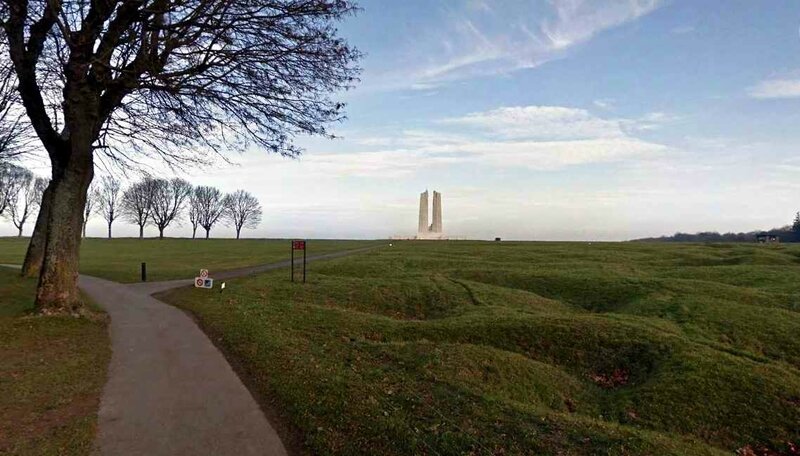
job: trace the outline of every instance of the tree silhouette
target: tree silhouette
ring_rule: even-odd
[[[158,179],[154,181],[154,185],[152,209],[152,224],[158,228],[159,232],[159,238],[163,239],[164,229],[177,218],[183,209],[186,199],[193,190],[192,185],[183,179],[175,178],[170,180],[162,179]]]
[[[120,181],[115,178],[106,176],[102,178],[102,182],[98,189],[98,206],[97,211],[107,223],[108,231],[108,238],[112,239],[112,224],[120,215],[121,185]]]
[[[204,228],[206,233],[205,237],[207,240],[210,236],[210,231],[215,224],[219,221],[223,214],[225,209],[224,202],[224,198],[220,190],[213,187],[205,186],[199,186],[194,189],[194,203],[196,203],[198,224]]]
[[[85,239],[86,235],[86,228],[88,221],[91,216],[98,201],[99,197],[96,184],[92,183],[88,191],[85,205],[84,210],[84,216],[82,230],[82,235]]]
[[[243,227],[253,229],[257,227],[261,220],[262,212],[261,206],[258,200],[248,192],[240,189],[235,192],[225,196],[223,204],[224,206],[224,211],[223,215],[227,223],[235,228],[236,232],[236,239],[240,239],[240,232]]]
[[[142,181],[136,182],[123,192],[121,204],[121,211],[127,220],[139,226],[139,238],[144,238],[144,227],[148,222],[152,212],[154,195],[156,184],[155,180],[149,177],[145,177]]]
[[[20,186],[15,194],[11,196],[8,207],[9,217],[14,225],[18,230],[19,238],[23,235],[24,226],[31,215],[37,211],[40,204],[43,191],[47,184],[47,180],[34,176],[29,170],[25,170],[21,177]]]

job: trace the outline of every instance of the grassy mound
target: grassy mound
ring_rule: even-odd
[[[404,242],[363,255],[310,265],[308,284],[289,284],[282,271],[230,281],[224,295],[189,289],[169,291],[162,299],[192,311],[252,379],[258,396],[277,407],[313,454],[726,454],[744,447],[788,451],[787,442],[800,442],[800,346],[796,335],[798,291],[787,278],[800,273],[795,246],[728,245],[724,246],[635,244],[433,243]],[[754,278],[736,283],[741,268],[751,268]],[[774,268],[786,271],[776,275],[763,273]]]

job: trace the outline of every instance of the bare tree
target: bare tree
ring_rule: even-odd
[[[0,163],[0,216],[4,213],[8,207],[13,197],[18,193],[20,188],[24,181],[26,176],[30,174],[29,170],[7,163]]]
[[[187,215],[189,220],[192,227],[192,239],[196,239],[196,232],[199,225],[200,219],[200,205],[199,201],[197,197],[197,189],[193,187],[188,198],[188,206]]]
[[[86,228],[90,217],[93,212],[95,207],[98,203],[99,195],[96,184],[92,182],[87,193],[86,203],[84,209],[84,216],[82,230],[82,235],[84,239],[86,236]]]
[[[17,192],[13,195],[9,202],[8,211],[12,222],[18,230],[19,238],[23,235],[24,226],[31,215],[37,211],[41,201],[41,197],[45,187],[47,186],[47,180],[42,178],[35,177],[30,171],[26,170]]]
[[[198,213],[198,224],[204,228],[206,232],[205,238],[208,239],[210,235],[210,231],[215,224],[219,221],[224,211],[224,199],[222,193],[216,188],[208,186],[199,186],[195,188],[195,201],[197,205]]]
[[[123,194],[120,208],[122,213],[129,221],[138,225],[139,229],[139,239],[144,238],[144,227],[148,222],[153,210],[154,195],[156,187],[156,180],[146,176],[144,179],[131,185]]]
[[[224,208],[223,216],[227,224],[234,227],[236,231],[236,239],[240,239],[240,233],[242,228],[255,229],[261,221],[262,209],[258,199],[249,193],[243,190],[238,190],[233,193],[226,195],[223,202]]]
[[[343,119],[343,104],[329,97],[356,82],[358,53],[339,37],[333,24],[356,10],[349,0],[0,0],[0,52],[9,56],[18,85],[19,99],[32,127],[51,160],[52,178],[45,196],[23,271],[28,275],[42,267],[35,305],[40,313],[73,313],[80,308],[77,279],[80,233],[87,190],[92,178],[96,151],[112,161],[136,160],[144,153],[175,163],[255,143],[270,152],[293,156],[301,151],[292,142],[297,133],[328,136],[327,124]],[[37,231],[44,231],[45,242],[38,242]]]
[[[98,205],[97,212],[103,217],[107,224],[108,228],[108,238],[112,239],[112,223],[120,216],[121,185],[120,181],[115,178],[106,176],[102,178],[102,182],[98,189]]]
[[[159,229],[159,238],[163,240],[163,234],[164,230],[172,221],[176,219],[182,210],[186,199],[193,190],[192,185],[186,181],[178,178],[174,178],[170,180],[161,179],[155,180],[155,188],[153,196],[152,223]]]

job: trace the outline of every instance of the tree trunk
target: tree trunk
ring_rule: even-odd
[[[205,239],[209,239],[210,228],[208,228],[204,231],[206,231]]]
[[[23,225],[21,224],[18,228],[18,237],[22,237],[23,233]]]
[[[240,232],[241,228],[237,228],[236,231],[236,239],[238,240],[240,237]]]
[[[163,227],[159,227],[159,239],[163,239],[163,233],[164,229]]]
[[[193,226],[192,237],[192,239],[195,239],[196,237],[196,233],[197,227],[195,226]]]
[[[86,236],[86,230],[87,222],[85,219],[83,223],[82,234],[83,238],[87,237]]]
[[[112,239],[112,222],[109,222],[108,225],[108,239]]]
[[[82,306],[77,284],[78,276],[79,252],[87,190],[93,177],[93,160],[91,146],[91,141],[74,141],[74,137],[69,153],[59,154],[59,158],[54,158],[52,153],[54,173],[49,189],[52,193],[52,197],[47,226],[44,256],[36,297],[36,309],[41,314],[77,314]]]
[[[140,230],[139,231],[139,239],[143,239],[143,229],[144,225],[139,225]]]
[[[52,204],[53,184],[52,179],[43,193],[40,209],[28,247],[22,269],[22,277],[36,277],[40,272],[44,258],[47,232],[50,210]],[[55,179],[55,173],[52,178]]]

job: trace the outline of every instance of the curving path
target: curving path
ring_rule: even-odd
[[[286,449],[254,399],[217,348],[186,313],[149,296],[153,293],[192,284],[192,279],[127,285],[82,275],[78,284],[91,298],[105,309],[110,317],[110,335],[113,352],[98,414],[98,433],[96,439],[96,453],[103,455],[286,455]],[[288,261],[222,272],[215,275],[217,280],[288,267]],[[374,248],[359,249],[309,257],[308,262],[350,255]]]

